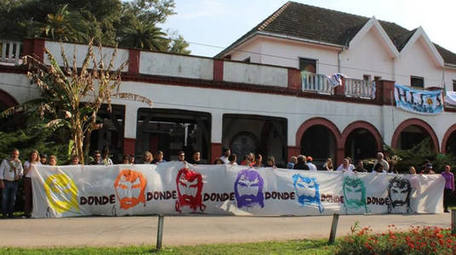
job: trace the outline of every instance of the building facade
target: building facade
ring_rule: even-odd
[[[229,146],[240,157],[249,151],[274,156],[280,165],[284,165],[290,156],[300,154],[311,155],[319,163],[330,157],[340,163],[345,155],[358,159],[373,157],[385,144],[398,148],[408,148],[429,136],[435,151],[456,153],[456,111],[448,107],[438,115],[420,115],[395,108],[393,93],[395,83],[428,89],[453,90],[452,84],[456,79],[456,55],[432,43],[421,28],[411,31],[401,41],[391,36],[395,24],[357,16],[349,20],[354,26],[341,34],[351,39],[340,38],[335,31],[331,31],[336,41],[303,38],[298,38],[299,34],[283,36],[272,35],[267,26],[275,26],[274,21],[286,24],[280,17],[294,8],[317,8],[289,2],[258,26],[264,32],[258,33],[256,28],[222,52],[215,58],[188,56],[132,49],[120,49],[115,65],[128,61],[122,76],[121,91],[142,95],[154,101],[152,108],[139,102],[113,98],[115,115],[101,112],[104,127],[91,138],[97,150],[108,144],[114,152],[141,155],[147,150],[153,151],[162,150],[171,161],[179,149],[187,152],[200,151],[205,162],[211,162],[220,155],[223,146]],[[33,55],[48,62],[44,54],[45,47],[59,60],[61,45],[70,57],[75,49],[78,53],[77,64],[81,65],[87,45],[60,43],[38,39],[21,42],[3,42],[0,70],[0,100],[2,109],[40,96],[37,88],[26,79],[26,71],[20,64],[20,55]],[[338,72],[346,75],[342,86],[332,87],[326,76]],[[355,16],[322,9],[319,18],[325,10],[335,16]],[[109,57],[113,49],[103,47],[103,54]],[[336,40],[346,40],[345,44],[339,45]]]

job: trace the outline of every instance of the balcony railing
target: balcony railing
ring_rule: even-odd
[[[8,64],[17,65],[22,63],[21,57],[20,57],[22,45],[22,42],[17,41],[1,40],[0,43],[0,49],[1,54],[0,59],[0,64]]]
[[[315,92],[321,94],[326,94],[330,95],[334,94],[334,88],[331,83],[327,77],[327,76],[320,74],[315,74],[306,72],[302,72],[302,87],[303,91],[308,91]]]
[[[345,83],[345,95],[348,97],[352,97],[370,99],[374,99],[375,97],[375,82],[371,81],[362,80],[356,79],[346,78],[344,79]]]

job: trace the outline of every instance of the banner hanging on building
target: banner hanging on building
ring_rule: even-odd
[[[368,173],[349,173],[318,171],[314,172],[294,170],[263,168],[257,169],[240,166],[218,165],[185,165],[179,162],[170,162],[157,165],[72,166],[38,166],[32,176],[33,192],[33,217],[64,217],[98,215],[110,216],[159,214],[168,215],[200,214],[213,215],[244,215],[267,216],[296,215],[366,214],[411,213],[442,213],[442,203],[444,179],[441,175],[403,175]]]
[[[419,90],[415,89],[405,86],[395,84],[394,94],[396,106],[404,110],[416,113],[423,114],[437,114],[443,112],[443,101],[441,93],[441,90],[431,91]]]
[[[455,107],[456,107],[456,92],[454,91],[446,91],[445,102],[448,106]]]

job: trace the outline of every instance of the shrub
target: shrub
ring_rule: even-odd
[[[396,255],[403,254],[410,254],[414,255],[427,254],[453,254],[456,249],[456,235],[452,235],[450,229],[443,229],[439,227],[428,227],[412,226],[407,232],[398,232],[396,227],[393,225],[388,226],[388,231],[380,234],[372,234],[372,229],[369,227],[360,228],[356,222],[351,229],[351,234],[340,241],[337,246],[336,254],[341,255],[352,254],[350,255],[361,254],[365,255],[384,254]]]

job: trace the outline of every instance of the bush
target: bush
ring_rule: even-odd
[[[397,232],[395,225],[390,225],[387,232],[379,234],[372,234],[372,230],[369,226],[361,229],[357,223],[351,228],[352,234],[346,237],[338,243],[336,253],[338,255],[348,255],[363,254],[361,255],[388,254],[392,255],[407,254],[417,255],[424,254],[453,254],[456,249],[456,235],[452,235],[450,229],[444,229],[437,227],[426,227],[412,226],[408,232]]]

